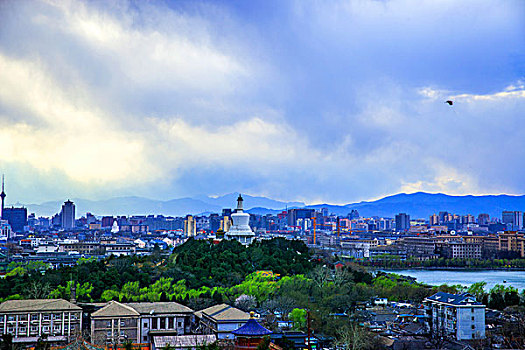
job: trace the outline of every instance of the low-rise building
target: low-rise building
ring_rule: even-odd
[[[13,343],[19,343],[27,345],[36,343],[39,338],[43,336],[47,336],[47,341],[54,343],[60,343],[64,344],[75,338],[80,332],[82,328],[82,309],[78,306],[70,302],[63,299],[31,299],[27,300],[9,300],[0,304],[0,334],[9,334],[13,335]]]
[[[94,342],[99,344],[106,343],[122,343],[126,341],[130,341],[134,343],[149,343],[154,335],[178,336],[182,335],[189,334],[191,325],[193,318],[193,310],[175,302],[151,302],[121,303],[114,301],[110,301],[107,305],[95,312],[91,316],[91,337]]]
[[[461,340],[480,339],[485,338],[485,305],[476,301],[475,297],[468,293],[456,294],[452,294],[439,292],[429,297],[424,299],[424,303],[427,316],[430,318],[432,335],[435,337],[451,337],[457,340]]]
[[[232,332],[233,331],[243,326],[250,318],[250,314],[226,304],[219,304],[197,312],[194,314],[200,319],[200,325],[204,334],[215,334],[219,340],[224,339],[234,339]]]

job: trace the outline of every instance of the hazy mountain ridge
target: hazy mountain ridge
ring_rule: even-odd
[[[389,196],[373,201],[366,201],[344,205],[319,204],[309,205],[299,202],[284,202],[264,197],[247,195],[243,194],[245,207],[248,212],[256,214],[275,214],[287,208],[312,208],[316,209],[327,208],[330,212],[340,215],[345,215],[355,208],[361,215],[367,217],[373,216],[394,217],[396,213],[405,212],[410,214],[412,218],[426,218],[432,214],[441,211],[446,211],[458,214],[472,214],[487,213],[493,217],[501,217],[501,210],[520,210],[525,211],[525,195],[517,196],[508,195],[456,196],[419,192],[410,194],[403,193]],[[183,216],[187,214],[214,213],[220,213],[223,208],[235,208],[238,193],[231,193],[218,197],[198,196],[194,198],[180,198],[164,201],[134,196],[118,197],[95,201],[78,198],[72,198],[76,206],[77,216],[85,215],[86,211],[98,215],[137,215],[160,214],[168,216]],[[50,216],[60,211],[63,201],[51,201],[43,203],[26,205],[29,213],[33,212],[40,216]]]

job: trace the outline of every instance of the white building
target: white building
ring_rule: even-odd
[[[485,305],[476,301],[475,297],[468,293],[456,294],[452,294],[439,292],[423,300],[428,317],[431,317],[431,327],[432,335],[436,337],[452,337],[458,340],[480,339],[485,338]]]
[[[226,339],[235,339],[231,332],[243,326],[250,318],[250,314],[226,304],[219,304],[197,312],[195,312],[195,316],[199,319],[203,334],[208,334],[215,335],[219,340]]]
[[[251,244],[255,236],[254,232],[250,229],[249,223],[250,215],[243,212],[243,199],[240,194],[237,200],[237,208],[235,212],[231,214],[231,218],[233,222],[230,228],[225,234],[225,238],[230,240],[233,239],[238,240],[241,244],[246,245]]]

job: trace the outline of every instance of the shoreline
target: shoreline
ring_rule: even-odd
[[[388,270],[392,271],[401,270],[435,270],[466,271],[488,271],[492,270],[503,271],[525,271],[525,268],[511,267],[503,268],[505,267],[490,268],[492,267],[379,267],[365,266],[361,265],[371,270]]]

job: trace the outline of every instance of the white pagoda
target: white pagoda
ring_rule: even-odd
[[[237,202],[237,208],[233,214],[231,214],[232,224],[228,231],[225,234],[225,238],[229,240],[235,240],[239,241],[242,245],[247,245],[251,244],[255,236],[254,232],[250,229],[249,223],[250,215],[243,212],[243,199],[240,193]]]

